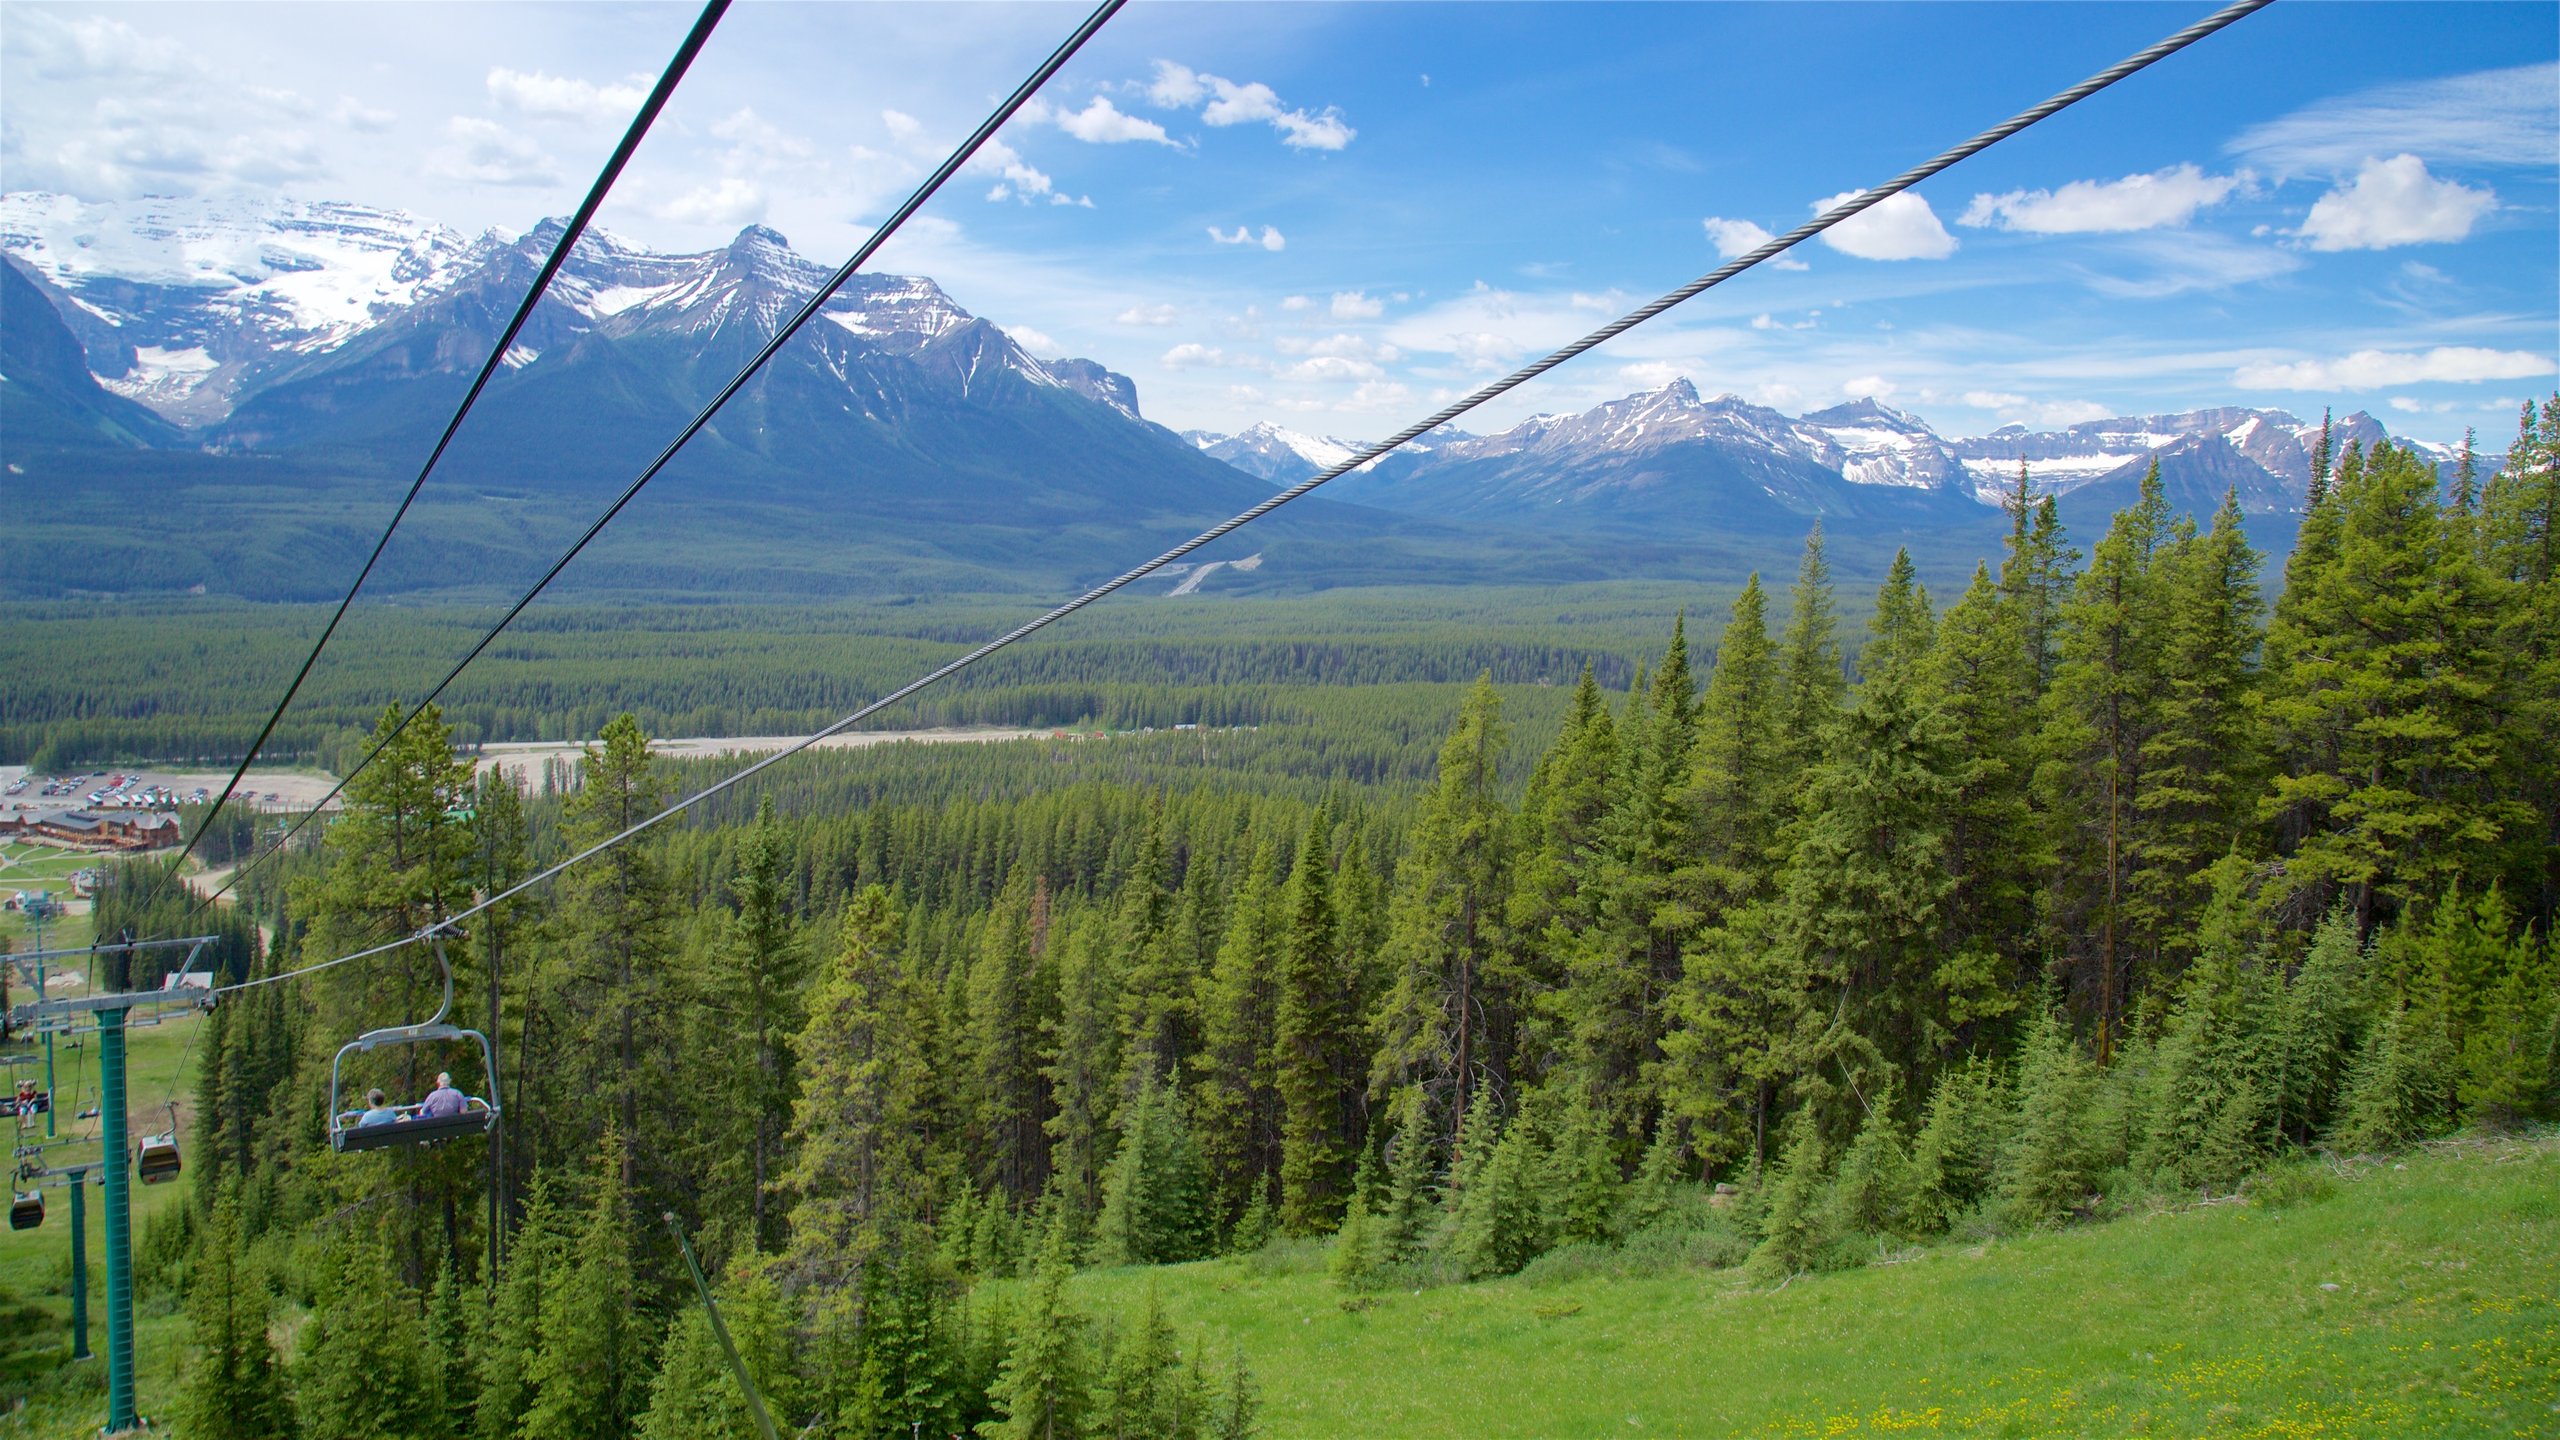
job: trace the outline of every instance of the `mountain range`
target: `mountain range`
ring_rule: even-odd
[[[264,598],[314,598],[342,583],[556,240],[559,222],[472,238],[407,214],[345,204],[158,199],[101,205],[24,191],[0,197],[0,443],[19,520],[0,541],[9,590],[36,595],[192,588]],[[1358,453],[1359,444],[1259,425],[1237,435],[1176,434],[1144,418],[1134,382],[1089,359],[1041,359],[922,277],[857,274],[580,564],[576,582],[722,595],[1040,589],[1089,578]],[[1210,590],[1422,579],[1583,579],[1777,565],[1818,516],[1853,574],[1900,544],[1951,566],[1986,549],[2021,460],[2082,524],[2121,505],[2155,457],[2180,508],[2207,511],[2231,488],[2268,536],[2288,540],[2317,427],[2280,412],[2222,409],[1954,439],[1872,398],[1796,417],[1675,382],[1574,415],[1539,416],[1495,435],[1439,430],[1203,555],[1266,562],[1222,571]],[[382,573],[386,589],[512,588],[634,474],[827,277],[771,230],[750,226],[720,250],[663,255],[593,231],[577,247],[446,460]],[[2336,426],[2337,441],[2382,439],[2381,425],[2359,414]]]

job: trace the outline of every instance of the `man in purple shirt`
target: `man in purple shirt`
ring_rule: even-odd
[[[465,1097],[453,1088],[449,1073],[439,1072],[436,1087],[422,1102],[417,1113],[420,1119],[448,1118],[462,1114],[467,1106]]]

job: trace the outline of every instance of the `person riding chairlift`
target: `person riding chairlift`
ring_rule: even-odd
[[[397,1110],[388,1105],[383,1091],[377,1087],[367,1092],[368,1108],[362,1114],[358,1122],[359,1128],[394,1123],[403,1118]]]
[[[417,1108],[417,1119],[443,1119],[461,1115],[466,1109],[466,1097],[453,1087],[449,1072],[439,1072],[436,1078],[436,1087]]]

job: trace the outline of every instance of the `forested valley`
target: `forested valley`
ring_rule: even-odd
[[[806,756],[477,918],[465,934],[225,997],[196,1052],[186,1207],[145,1237],[142,1283],[184,1298],[196,1335],[176,1420],[193,1437],[688,1437],[753,1431],[674,1234],[691,1236],[744,1362],[784,1430],[826,1436],[1231,1437],[1262,1433],[1273,1397],[1230,1337],[1176,1327],[1157,1306],[1084,1314],[1067,1284],[1078,1267],[1169,1264],[1319,1239],[1343,1294],[1462,1285],[1544,1264],[1735,1268],[1768,1280],[1862,1264],[1891,1242],[2069,1227],[2163,1192],[2224,1192],[2290,1151],[2384,1151],[2454,1129],[2549,1119],[2560,1035],[2560,532],[2560,397],[2485,484],[2390,447],[2321,457],[2298,544],[2275,574],[2243,538],[2235,505],[2199,524],[2171,514],[2155,485],[2100,536],[2072,537],[2021,475],[2005,552],[1936,598],[1902,562],[1870,596],[1835,595],[1817,534],[1792,582],[1745,584],[1722,617],[1659,615],[1651,657],[1522,699],[1492,655],[1460,707],[1361,758],[1258,732]],[[350,785],[347,812],[235,891],[221,963],[233,980],[272,975],[400,938],[642,819],[719,768],[652,758],[632,716],[605,721],[574,784],[475,768],[431,715]],[[433,1011],[450,963],[456,1019],[492,1030],[505,1121],[489,1139],[337,1156],[325,1140],[337,1047]],[[177,932],[191,893],[146,860],[110,878],[97,929]],[[445,1067],[470,1089],[476,1053],[414,1046],[350,1059],[347,1082],[415,1099]]]

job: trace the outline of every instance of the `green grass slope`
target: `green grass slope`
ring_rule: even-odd
[[[2015,1436],[2560,1436],[2560,1137],[2450,1141],[2398,1160],[2280,1171],[2248,1201],[2201,1205],[2027,1238],[1922,1250],[1901,1263],[1753,1288],[1731,1270],[1537,1284],[1522,1280],[1366,1297],[1347,1306],[1310,1248],[1297,1266],[1261,1258],[1082,1276],[1074,1297],[1088,1313],[1128,1313],[1153,1283],[1180,1329],[1207,1335],[1213,1356],[1241,1344],[1260,1380],[1268,1437],[1947,1434]]]
[[[91,1187],[87,1221],[91,1361],[70,1362],[70,1198],[62,1188],[48,1189],[45,1224],[25,1232],[0,1228],[0,1439],[94,1436],[105,1417],[105,1331],[102,1190]],[[187,1083],[174,1086],[182,1144],[192,1132],[191,1082],[202,1055],[188,1056],[190,1038],[204,1021],[190,1012],[133,1032],[128,1037],[128,1118],[134,1136],[167,1128],[165,1103],[184,1059]],[[146,1284],[135,1309],[138,1402],[142,1413],[158,1422],[174,1411],[188,1323],[172,1285]],[[57,1041],[58,1130],[67,1142],[44,1152],[45,1163],[55,1167],[98,1160],[97,1121],[75,1118],[98,1100],[91,1036],[82,1036],[79,1050]],[[174,1222],[188,1185],[184,1175],[176,1183],[132,1187],[134,1240],[139,1253],[157,1227]],[[0,1120],[0,1134],[17,1135],[15,1121]],[[42,1137],[38,1120],[19,1144]]]

